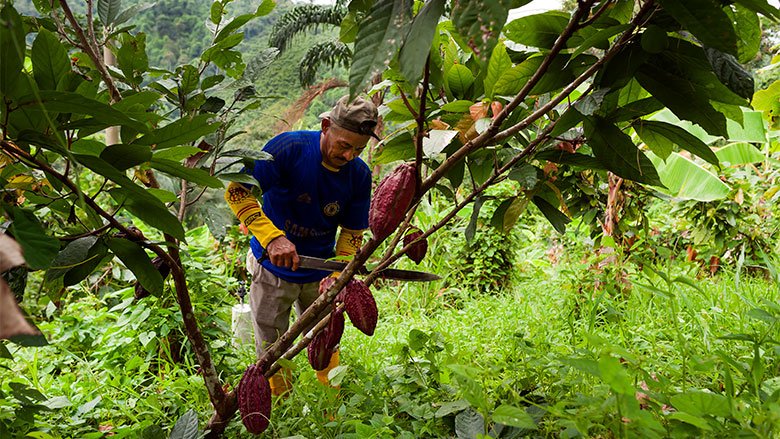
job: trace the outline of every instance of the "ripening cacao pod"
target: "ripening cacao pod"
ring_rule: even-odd
[[[375,240],[382,240],[391,234],[401,222],[415,195],[416,168],[414,164],[404,163],[396,168],[380,182],[371,201],[369,216],[369,226]]]
[[[271,392],[269,383],[264,374],[263,369],[252,364],[247,369],[242,377],[237,390],[238,395],[239,411],[244,425],[249,432],[255,434],[259,434],[266,430],[269,425],[271,408]]]
[[[157,269],[164,281],[170,273],[170,267],[163,259],[158,256],[153,259],[152,262],[153,266]],[[136,300],[139,300],[146,297],[150,295],[150,292],[143,287],[137,280],[134,285],[134,296]]]
[[[345,322],[343,312],[343,308],[340,312],[335,309],[331,312],[331,316],[328,327],[326,327],[327,335],[327,346],[332,352],[338,346],[343,334]]]
[[[404,246],[414,243],[412,245],[406,253],[407,256],[417,264],[421,262],[427,253],[428,247],[427,238],[420,239],[419,241],[415,241],[424,233],[418,229],[415,229],[414,231],[405,235],[403,241]]]
[[[328,365],[333,351],[328,345],[329,339],[328,330],[327,327],[316,334],[307,347],[307,354],[308,360],[312,368],[317,371],[324,370]]]
[[[340,293],[336,300],[343,301],[345,310],[353,325],[362,332],[369,336],[373,335],[377,324],[378,316],[378,309],[374,298],[367,285],[362,280],[352,279]]]

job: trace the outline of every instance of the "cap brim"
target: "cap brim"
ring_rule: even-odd
[[[331,111],[328,111],[321,113],[319,116],[320,119],[325,119],[330,117],[330,115]]]

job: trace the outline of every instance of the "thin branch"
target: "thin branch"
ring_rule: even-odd
[[[416,117],[417,126],[415,167],[416,171],[415,198],[421,197],[422,175],[423,140],[425,135],[425,126],[426,118],[425,114],[429,82],[429,72],[430,54],[429,52],[424,68],[424,79],[423,79],[419,111]]]
[[[75,46],[81,46],[80,48],[86,52],[95,65],[108,90],[112,102],[117,102],[121,100],[121,95],[117,88],[106,67],[101,56],[97,53],[88,39],[79,23],[75,18],[66,0],[59,0],[60,5],[66,17],[70,23],[79,39],[82,44]]]

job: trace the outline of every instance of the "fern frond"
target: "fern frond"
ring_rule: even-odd
[[[346,14],[346,9],[339,6],[329,6],[308,4],[295,7],[280,17],[274,25],[269,40],[269,45],[277,48],[283,53],[289,46],[294,38],[298,33],[306,31],[311,28],[315,29],[322,25],[328,25],[339,26]]]
[[[318,70],[324,66],[332,67],[339,65],[347,69],[351,63],[352,53],[348,46],[338,41],[327,41],[315,45],[310,48],[303,57],[299,65],[299,79],[302,86],[307,87],[314,83]]]

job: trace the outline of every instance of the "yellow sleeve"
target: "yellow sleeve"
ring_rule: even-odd
[[[268,217],[264,213],[257,199],[252,195],[250,191],[240,184],[232,181],[228,186],[224,196],[227,203],[233,212],[238,218],[257,239],[264,248],[274,239],[280,236],[284,236],[284,232],[278,229]]]
[[[356,254],[357,250],[361,247],[363,238],[363,230],[355,230],[347,229],[342,227],[336,243],[336,256],[352,256]],[[338,277],[341,272],[334,272],[330,275],[333,277]]]

